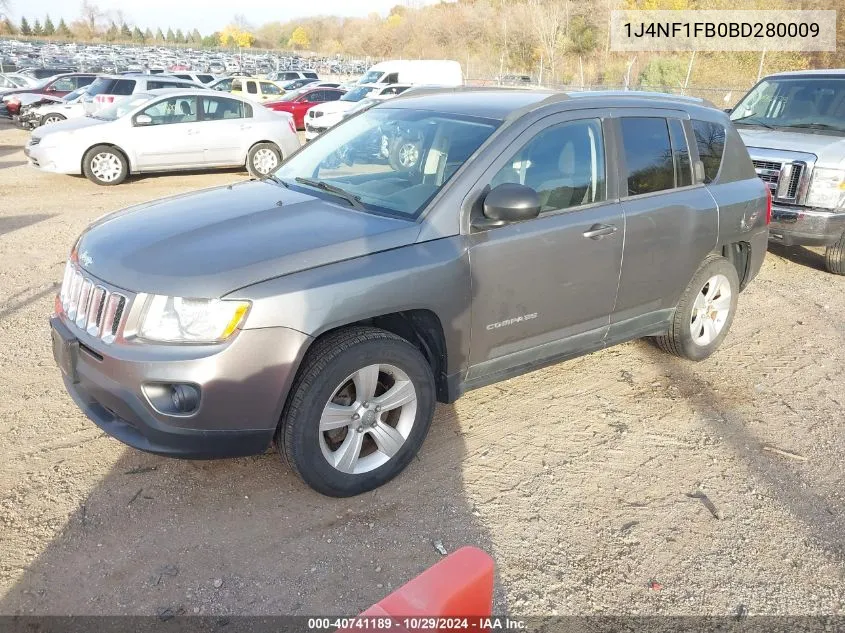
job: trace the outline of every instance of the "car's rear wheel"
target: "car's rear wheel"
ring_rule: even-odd
[[[655,337],[655,341],[659,347],[665,351],[690,360],[700,361],[705,359],[715,352],[727,335],[735,313],[739,291],[739,280],[735,267],[723,256],[711,255],[703,263],[682,295],[677,306],[668,332],[664,336]]]
[[[335,332],[316,342],[307,354],[294,385],[277,434],[277,445],[282,455],[303,480],[320,493],[340,497],[356,495],[373,489],[389,481],[403,470],[418,452],[429,429],[435,406],[434,380],[430,366],[420,351],[406,340],[384,330],[366,327],[355,327]]]
[[[838,240],[838,241],[831,245],[827,246],[825,254],[825,267],[828,272],[840,275],[845,275],[845,231]]]
[[[62,114],[53,113],[42,116],[41,123],[42,126],[49,125],[55,123],[66,120],[66,116],[65,118]]]
[[[90,180],[96,184],[106,186],[113,186],[122,183],[128,175],[128,163],[122,152],[111,146],[99,145],[88,150],[83,159],[83,173]]]
[[[247,158],[247,170],[253,177],[260,178],[264,177],[276,170],[282,162],[282,154],[278,147],[272,143],[258,143],[249,150]]]

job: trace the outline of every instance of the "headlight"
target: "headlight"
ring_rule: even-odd
[[[249,301],[234,301],[215,299],[196,299],[153,295],[148,300],[138,333],[140,337],[148,340],[162,342],[207,343],[222,342],[231,336],[244,320],[250,306]]]
[[[845,171],[837,169],[815,168],[813,172],[811,181],[806,201],[807,206],[831,209],[837,209],[845,206]]]

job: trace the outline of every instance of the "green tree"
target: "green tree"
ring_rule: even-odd
[[[677,59],[667,58],[655,58],[644,67],[640,77],[640,82],[642,86],[647,88],[664,90],[681,87],[685,79],[686,65],[681,61]]]
[[[143,43],[145,38],[143,32],[138,28],[140,27],[135,26],[132,32],[132,41],[136,43]]]
[[[112,20],[108,29],[106,30],[105,37],[106,40],[112,42],[116,41],[119,37],[119,30],[116,24]]]
[[[186,39],[181,29],[177,29],[175,33],[175,41],[178,43],[185,43]]]
[[[127,41],[131,40],[132,36],[132,31],[127,24],[123,22],[120,28],[120,33],[121,39]]]
[[[598,40],[598,32],[594,24],[586,18],[582,16],[576,16],[571,23],[569,39],[569,50],[574,53],[580,55],[588,54],[597,48]]]
[[[166,41],[169,43],[173,43],[175,40],[175,36],[173,30],[169,27],[168,30],[166,34]]]
[[[211,34],[202,38],[201,42],[201,46],[205,48],[216,48],[219,43],[221,34],[219,32],[215,32]]]
[[[154,40],[154,35],[149,27],[144,32],[143,37],[144,35],[144,41],[146,42],[150,42]]]
[[[160,42],[164,41],[165,37],[163,32],[162,32],[161,28],[158,28],[155,35],[155,40],[156,42]]]
[[[191,33],[190,38],[191,42],[197,44],[201,44],[203,38],[202,37],[199,31],[195,28]]]
[[[55,33],[55,27],[48,13],[45,18],[44,26],[43,30],[45,36],[53,36]]]
[[[43,28],[39,20],[38,21],[37,17],[32,28],[32,34],[35,36],[43,36],[44,32],[43,33]]]
[[[71,33],[69,29],[64,20],[65,19],[60,19],[59,24],[56,29],[56,35],[63,38],[71,38]]]
[[[21,20],[19,31],[21,35],[28,36],[32,35],[32,30],[28,22],[25,17],[22,17]]]

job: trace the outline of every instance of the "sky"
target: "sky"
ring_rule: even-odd
[[[256,25],[271,21],[284,21],[298,17],[323,14],[328,15],[361,16],[374,12],[384,15],[396,4],[409,4],[406,0],[180,0],[91,0],[104,11],[122,9],[128,21],[142,28],[169,28],[187,30],[198,29],[205,35],[221,29],[230,22],[235,14],[243,14],[250,23]],[[55,24],[62,17],[68,22],[78,18],[81,0],[11,0],[11,11],[13,18],[18,22],[23,15],[31,22],[37,17],[42,20],[48,12]],[[414,0],[411,4],[419,4],[419,0]]]

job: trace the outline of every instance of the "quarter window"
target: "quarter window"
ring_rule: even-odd
[[[597,118],[564,123],[550,127],[539,134],[509,160],[491,181],[491,188],[506,183],[517,183],[531,187],[540,195],[541,213],[569,208],[606,200],[605,159],[601,123]]]
[[[622,117],[621,122],[623,150],[628,172],[628,195],[638,195],[674,188],[675,177],[674,160],[666,119],[653,117]]]
[[[725,139],[725,128],[719,124],[700,120],[692,120],[692,126],[695,136],[699,155],[704,167],[704,183],[709,183],[716,179],[719,172],[724,151]]]
[[[684,131],[683,125],[679,119],[668,119],[670,134],[674,157],[675,181],[677,187],[683,187],[692,185],[692,178],[691,165],[687,141]]]

